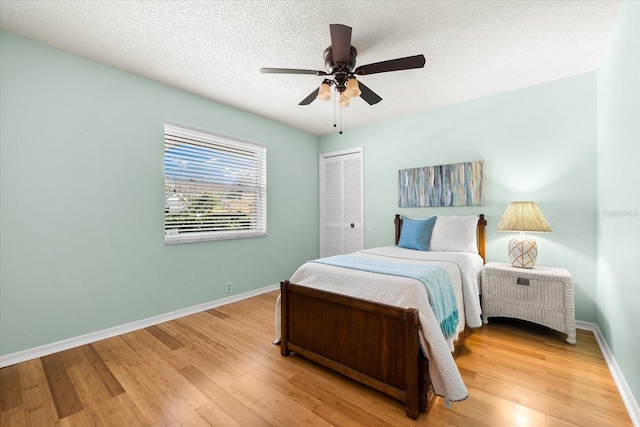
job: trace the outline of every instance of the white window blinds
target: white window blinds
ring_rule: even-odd
[[[165,154],[164,158],[165,186],[165,244],[266,236],[266,147],[199,131],[165,124]]]

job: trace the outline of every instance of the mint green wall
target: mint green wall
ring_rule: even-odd
[[[51,48],[1,31],[0,36],[0,236],[0,354],[4,355],[230,296],[225,291],[226,281],[233,281],[233,293],[240,293],[275,284],[289,277],[300,263],[318,255],[317,137],[287,127]],[[170,121],[267,145],[268,173],[268,237],[262,238],[165,246],[163,234],[164,186],[163,167],[163,121]]]
[[[640,311],[637,306],[640,299],[640,88],[640,2],[624,1],[622,5],[608,45],[598,72],[598,140],[597,144],[598,164],[597,185],[598,217],[597,224],[598,254],[597,321],[636,400],[640,399],[640,334],[638,330],[640,323]]]
[[[365,221],[372,222],[372,231],[365,231],[365,243],[367,247],[393,244],[392,218],[395,213],[418,217],[434,214],[485,214],[488,220],[487,245],[487,260],[508,262],[507,245],[513,234],[496,232],[495,227],[508,203],[512,201],[532,200],[537,202],[555,232],[548,234],[535,234],[539,250],[538,265],[567,267],[573,275],[578,320],[596,321],[595,299],[596,295],[596,76],[594,72],[384,122],[320,138],[320,152],[329,152],[363,145],[365,162]],[[399,169],[463,162],[484,159],[488,178],[486,206],[448,208],[397,208],[397,175]],[[365,83],[375,89],[375,76],[371,76]],[[347,121],[349,112],[345,110],[342,115]]]
[[[624,2],[608,50],[598,71],[356,129],[330,135],[318,138],[273,122],[0,31],[0,355],[4,355],[225,297],[224,284],[232,280],[235,294],[267,286],[289,276],[301,262],[318,255],[317,153],[365,147],[365,220],[373,223],[373,230],[365,232],[366,247],[392,244],[392,214],[414,215],[486,213],[488,221],[487,259],[507,262],[506,246],[511,234],[495,232],[495,225],[509,201],[530,199],[537,201],[555,232],[537,236],[540,265],[566,266],[574,276],[578,320],[598,322],[635,396],[639,396],[638,337],[639,311],[631,306],[638,298],[638,210],[640,157],[638,40],[640,3]],[[165,246],[163,242],[163,122],[167,120],[260,143],[268,147],[268,238]],[[486,160],[488,177],[488,199],[485,207],[397,209],[397,169],[467,161]],[[297,206],[308,206],[303,215],[290,209],[292,194]],[[612,211],[631,212],[620,217],[607,214]]]

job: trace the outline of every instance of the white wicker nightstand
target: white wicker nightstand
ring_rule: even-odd
[[[486,325],[488,317],[505,317],[516,318],[537,323],[567,334],[567,342],[572,345],[576,344],[575,311],[572,278],[570,273],[566,268],[545,267],[535,267],[531,269],[517,268],[505,263],[489,262],[482,269],[482,320]]]

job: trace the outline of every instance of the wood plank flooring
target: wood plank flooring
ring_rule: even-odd
[[[565,335],[526,322],[492,319],[488,325],[473,331],[456,360],[470,394],[468,399],[447,409],[440,397],[416,422],[407,418],[401,403],[314,364],[298,356],[281,357],[278,346],[272,345],[276,291],[253,298],[84,346],[0,369],[0,426],[223,426],[415,426],[630,426],[631,422],[592,333],[579,330],[577,346],[565,344]]]

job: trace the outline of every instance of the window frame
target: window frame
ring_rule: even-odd
[[[164,160],[165,206],[164,220],[165,230],[165,244],[171,244],[262,237],[267,236],[267,162],[265,146],[235,138],[170,123],[164,123]],[[194,226],[192,221],[194,212],[206,208],[209,212]],[[208,200],[199,208],[194,198]],[[201,160],[211,151],[213,161]],[[184,163],[183,172],[179,171],[178,163]],[[231,206],[235,200],[236,210]],[[195,228],[208,228],[202,231]],[[222,158],[221,164],[216,160]]]

